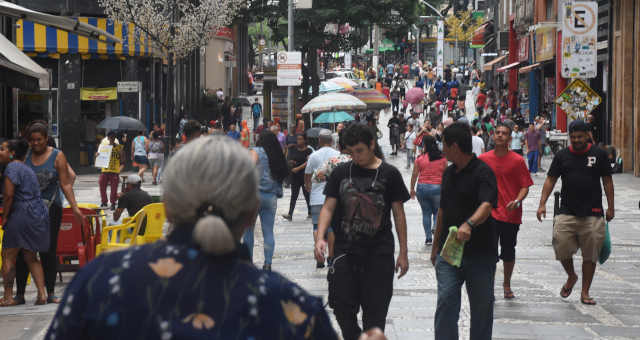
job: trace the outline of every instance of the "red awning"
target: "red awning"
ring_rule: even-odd
[[[527,73],[535,69],[540,66],[540,63],[536,63],[531,65],[523,67],[522,66],[519,70],[519,73],[522,74]]]
[[[514,63],[507,65],[503,67],[497,69],[496,71],[499,72],[504,72],[510,69],[519,65],[521,63],[519,62],[514,62]]]

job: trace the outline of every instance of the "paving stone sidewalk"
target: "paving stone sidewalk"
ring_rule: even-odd
[[[559,263],[555,261],[551,243],[552,222],[550,215],[542,224],[536,220],[535,215],[545,174],[540,173],[534,177],[534,185],[524,203],[524,220],[520,230],[517,249],[517,261],[512,284],[517,299],[509,301],[502,298],[502,266],[499,262],[496,273],[494,339],[640,339],[640,211],[637,204],[640,199],[640,179],[624,174],[614,176],[616,195],[616,218],[610,225],[613,247],[612,255],[605,265],[598,266],[591,292],[598,306],[584,306],[579,301],[579,282],[570,298],[563,300],[558,295],[566,277]],[[421,212],[417,201],[411,200],[405,206],[408,224],[410,270],[406,276],[394,282],[394,293],[387,319],[386,332],[389,339],[433,339],[433,321],[436,303],[436,282],[434,269],[429,261],[430,248],[424,246],[424,234],[421,222]],[[315,269],[311,221],[306,219],[308,213],[301,194],[291,223],[280,216],[288,211],[290,190],[285,189],[285,196],[278,201],[278,215],[275,228],[276,244],[273,268],[299,284],[313,294],[327,297],[326,269]],[[27,300],[31,305],[0,309],[0,339],[41,339],[55,311],[55,305],[33,306],[35,291],[32,284],[28,292]],[[98,203],[97,174],[80,176],[75,186],[79,201]],[[463,302],[459,325],[461,338],[469,338],[469,306],[463,288]],[[405,155],[401,153],[395,157],[388,157],[387,161],[400,169],[408,186],[410,178],[409,170],[404,169]],[[385,136],[380,140],[385,154],[389,154],[386,121],[390,117],[382,112],[380,127]],[[256,228],[255,263],[262,265],[262,239],[260,228]],[[73,275],[68,272],[58,286],[60,294]],[[145,184],[143,188],[154,194],[160,194],[160,187]],[[543,168],[547,169],[551,159],[547,157],[543,162]],[[581,276],[580,262],[577,258],[576,272]],[[553,211],[551,199],[546,210]]]

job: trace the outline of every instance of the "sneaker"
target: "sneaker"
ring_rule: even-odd
[[[104,208],[104,209],[108,208],[108,203],[101,203],[100,208]]]
[[[272,271],[271,266],[271,264],[264,264],[263,266],[263,270],[266,271],[270,272]]]
[[[116,206],[117,205],[113,204],[110,209],[111,211],[115,211],[116,210]]]
[[[327,260],[327,265],[328,267],[332,267],[333,265],[333,257],[328,257]]]
[[[282,217],[290,222],[292,221],[292,216],[288,214],[284,214],[283,216],[282,214]]]
[[[425,243],[425,245],[431,245],[432,244],[432,240],[426,240]]]
[[[325,266],[324,262],[317,262],[316,265],[316,269],[320,269],[325,267]]]

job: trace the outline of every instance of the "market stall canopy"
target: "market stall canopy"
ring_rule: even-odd
[[[497,69],[496,71],[499,72],[504,72],[510,69],[519,65],[521,63],[519,62],[515,62],[513,63],[512,63],[503,67]]]
[[[347,89],[351,88],[352,90],[354,87],[358,87],[358,84],[352,80],[342,77],[335,77],[337,78],[332,78],[327,81],[335,83]]]
[[[0,82],[4,83],[10,86],[20,88],[32,90],[37,90],[41,88],[48,88],[49,73],[29,57],[19,50],[12,42],[7,39],[4,35],[0,34]]]
[[[6,1],[0,0],[0,15],[5,15],[17,19],[25,19],[33,22],[60,29],[93,39],[111,43],[123,43],[120,39],[104,30],[82,22],[75,18],[54,15],[38,12]]]
[[[367,110],[367,105],[359,99],[351,95],[343,93],[330,93],[315,97],[304,106],[301,110],[302,113],[323,112],[327,112],[337,110],[346,110],[350,111],[357,110]]]
[[[536,63],[531,65],[523,67],[522,66],[519,70],[519,73],[522,74],[527,73],[531,71],[540,66],[540,63]]]
[[[362,101],[366,104],[368,109],[373,110],[377,110],[381,109],[386,108],[390,105],[390,101],[385,95],[374,89],[357,89],[351,94]]]
[[[484,64],[484,71],[490,71],[494,65],[502,61],[506,58],[506,54],[502,56],[498,57]]]
[[[314,124],[329,123],[337,123],[347,121],[352,121],[356,119],[353,116],[346,112],[342,111],[332,112],[326,112],[321,114],[313,120]]]

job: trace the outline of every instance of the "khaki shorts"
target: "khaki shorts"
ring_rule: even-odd
[[[605,238],[605,222],[603,217],[587,216],[589,217],[579,217],[561,214],[556,216],[554,222],[553,238],[552,242],[557,260],[561,261],[571,259],[578,249],[581,249],[582,256],[584,261],[598,262],[599,253]]]

